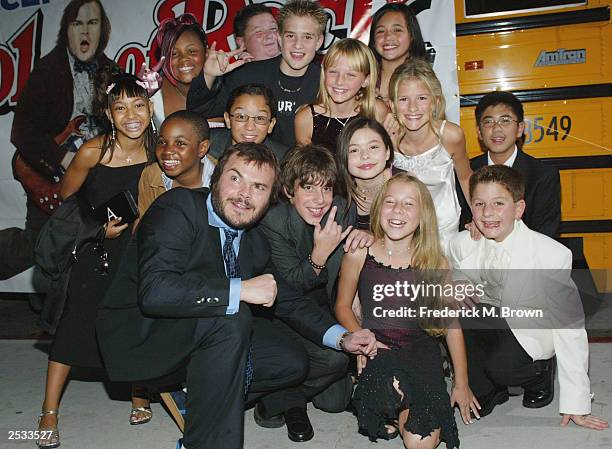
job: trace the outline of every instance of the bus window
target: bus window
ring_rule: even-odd
[[[569,0],[465,0],[465,17],[475,17],[485,15],[493,15],[499,13],[510,13],[531,11],[546,8],[572,7],[582,5],[586,5],[587,1]]]

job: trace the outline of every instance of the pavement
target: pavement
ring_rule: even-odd
[[[92,372],[76,371],[66,389],[60,412],[59,425],[62,449],[174,449],[181,432],[160,404],[152,404],[154,416],[150,423],[138,426],[129,426],[128,419],[130,406],[128,388],[104,384]],[[456,412],[462,449],[583,449],[612,448],[612,429],[599,432],[580,428],[572,424],[566,428],[559,427],[558,400],[557,394],[552,404],[545,408],[533,410],[522,408],[520,396],[510,398],[508,402],[496,408],[493,414],[470,426],[465,426]],[[9,439],[13,431],[35,430],[43,396],[49,340],[0,340],[0,403],[4,404],[0,410],[0,449],[36,448],[34,441]],[[252,410],[245,411],[245,449],[403,449],[399,439],[374,443],[357,433],[356,419],[350,413],[328,414],[310,407],[309,412],[315,431],[314,439],[305,443],[294,443],[288,440],[285,429],[262,429],[254,423]],[[612,421],[612,343],[590,343],[590,369],[592,390],[595,394],[592,413]]]

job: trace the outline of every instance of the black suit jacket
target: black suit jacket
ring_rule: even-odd
[[[269,210],[259,226],[264,232],[270,243],[275,276],[278,284],[278,305],[289,304],[295,309],[289,315],[285,311],[275,313],[302,335],[321,345],[324,332],[337,322],[332,317],[330,307],[335,297],[334,290],[340,268],[343,252],[341,245],[331,254],[326,263],[326,268],[317,275],[307,260],[314,246],[313,227],[307,224],[299,215],[295,208],[290,203],[280,203]],[[344,229],[356,221],[356,212],[354,207],[345,212],[346,200],[335,196],[333,204],[339,208],[335,219]],[[313,298],[308,296],[314,289],[324,289],[327,296],[325,307],[318,306]],[[325,226],[327,215],[322,219],[321,226]]]
[[[209,226],[206,204],[208,189],[190,189],[176,188],[161,195],[146,212],[123,259],[119,271],[98,310],[97,328],[99,345],[110,378],[119,381],[155,379],[169,374],[184,366],[196,344],[194,337],[198,319],[225,316],[229,300],[229,281],[226,277],[218,228]],[[277,315],[292,322],[299,322],[304,333],[321,342],[324,334],[333,323],[321,318],[319,308],[304,298],[278,297],[274,309]],[[243,281],[272,270],[269,242],[259,228],[246,230],[242,237],[238,257]],[[252,306],[255,312],[262,307]]]
[[[537,232],[556,238],[558,231],[561,217],[560,180],[559,172],[556,168],[552,167],[518,149],[517,156],[512,167],[522,175],[525,185],[525,196],[526,208],[522,220],[529,228]],[[460,193],[460,200],[462,212],[460,229],[471,220],[471,213],[464,196]],[[472,171],[487,165],[488,160],[486,153],[470,160]]]
[[[172,372],[184,365],[194,347],[194,334],[198,318],[224,316],[229,302],[229,281],[225,273],[218,228],[209,226],[206,205],[208,190],[204,188],[191,190],[177,187],[160,196],[151,206],[140,223],[136,237],[132,241],[122,261],[120,269],[99,308],[97,323],[98,339],[107,370],[112,380],[136,380],[157,378]],[[243,280],[264,273],[269,262],[269,247],[261,232],[256,229],[245,232],[241,240],[239,259]]]

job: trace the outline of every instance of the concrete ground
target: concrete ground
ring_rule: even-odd
[[[73,379],[67,387],[60,412],[59,427],[63,449],[174,449],[180,433],[170,417],[159,404],[153,404],[154,419],[149,423],[138,427],[128,425],[129,404],[127,392],[105,387],[103,383],[91,380],[91,373],[75,373],[79,380]],[[462,449],[581,449],[612,448],[612,430],[597,432],[571,425],[567,428],[559,428],[560,417],[557,413],[558,399],[544,409],[532,410],[522,408],[520,395],[498,407],[492,415],[470,426],[462,425],[457,412],[457,417]],[[0,340],[0,404],[0,449],[35,448],[34,441],[9,440],[10,431],[23,430],[35,430],[42,399],[49,341],[23,340]],[[251,410],[246,412],[245,449],[368,449],[403,448],[399,440],[371,443],[357,432],[355,417],[348,413],[329,414],[310,408],[310,416],[316,433],[314,439],[305,443],[293,443],[288,440],[285,429],[262,429],[254,423]],[[595,395],[593,413],[612,421],[612,343],[591,343],[591,388]]]

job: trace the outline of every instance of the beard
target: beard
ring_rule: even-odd
[[[218,187],[216,185],[212,190],[212,205],[215,212],[229,227],[236,229],[247,229],[253,226],[262,218],[266,211],[268,204],[267,204],[258,211],[248,200],[244,200],[237,198],[221,198],[221,194]],[[250,208],[251,213],[245,213],[243,216],[236,219],[229,216],[225,213],[224,206],[229,202],[240,203]]]

